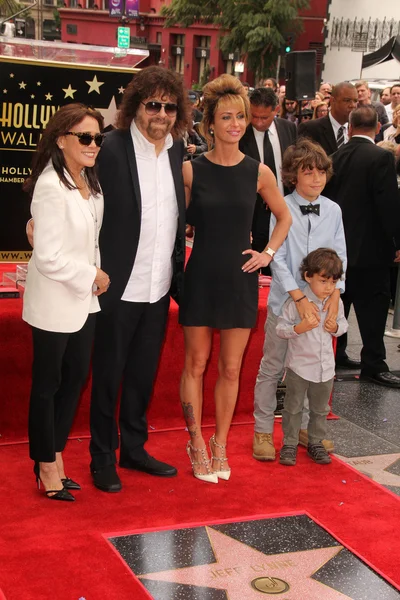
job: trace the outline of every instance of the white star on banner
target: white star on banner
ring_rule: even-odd
[[[25,89],[27,84],[26,83],[22,81],[22,82],[19,83],[20,89]]]
[[[36,98],[35,97],[34,93],[33,95],[32,93],[30,97],[32,98],[30,99],[32,99]]]
[[[72,88],[71,84],[69,84],[68,88],[64,89],[61,90],[65,92],[64,100],[65,99],[69,97],[73,99],[74,99],[74,93],[78,90]]]
[[[14,78],[14,73],[10,73],[9,77],[10,75],[10,78]]]
[[[3,93],[6,94],[7,94],[8,90],[7,89],[3,89]]]
[[[41,82],[39,80],[37,83],[37,86],[41,86]]]
[[[51,101],[53,96],[52,94],[48,93],[45,96],[46,100]]]
[[[122,86],[118,88],[118,90],[119,94],[123,94],[125,90],[126,89]]]
[[[86,81],[86,82],[89,86],[88,94],[94,91],[96,91],[99,95],[100,93],[100,86],[104,84],[104,82],[100,82],[97,80],[97,76],[95,75],[92,81]]]
[[[104,127],[107,127],[109,125],[114,125],[116,115],[117,111],[117,105],[116,107],[115,97],[113,96],[108,107],[104,109],[105,108],[95,108],[103,115],[104,119]]]

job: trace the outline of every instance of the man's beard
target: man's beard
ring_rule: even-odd
[[[172,121],[166,117],[162,119],[155,117],[150,119],[146,127],[141,119],[139,119],[140,124],[147,134],[150,139],[157,141],[161,139],[166,137],[172,128]]]

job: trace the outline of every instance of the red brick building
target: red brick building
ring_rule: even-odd
[[[197,23],[189,28],[177,26],[164,29],[164,18],[160,16],[160,9],[164,4],[168,4],[170,0],[141,0],[139,17],[124,24],[130,28],[131,47],[147,48],[151,54],[140,66],[147,66],[155,64],[161,64],[174,69],[183,75],[185,84],[189,88],[194,84],[198,83],[205,70],[209,71],[211,79],[223,73],[234,73],[238,57],[233,54],[223,54],[218,47],[219,30],[211,25]],[[66,42],[113,46],[117,46],[117,28],[121,24],[118,19],[109,17],[109,0],[64,0],[66,8],[60,8],[62,41]],[[294,42],[292,50],[317,50],[319,67],[322,55],[324,32],[324,21],[326,17],[328,0],[311,0],[311,8],[307,11],[302,11],[300,17],[303,22],[304,31]],[[237,73],[241,80],[254,84],[254,77],[244,64],[244,71]]]

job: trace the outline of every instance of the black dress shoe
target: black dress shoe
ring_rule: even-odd
[[[346,369],[359,370],[361,367],[361,363],[360,361],[356,361],[351,359],[346,356],[346,357],[336,359],[336,368]]]
[[[68,477],[64,478],[62,478],[61,481],[63,485],[64,489],[71,490],[81,490],[81,486],[76,482]]]
[[[148,474],[163,477],[172,477],[177,475],[177,469],[174,467],[163,462],[160,461],[149,455],[142,461],[135,461],[123,459],[120,459],[119,465],[124,468],[136,470],[148,473]]]
[[[360,381],[368,381],[384,386],[394,388],[400,388],[400,378],[389,371],[387,372],[377,373],[373,375],[366,375],[360,374]]]
[[[115,492],[119,492],[122,488],[121,481],[117,473],[115,465],[109,465],[97,470],[91,470],[94,486],[102,491],[114,493]]]

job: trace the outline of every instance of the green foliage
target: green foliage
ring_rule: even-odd
[[[161,14],[166,17],[165,27],[170,27],[178,23],[184,26],[188,27],[198,21],[205,23],[211,23],[221,28],[220,47],[223,52],[233,52],[238,51],[242,59],[246,58],[248,66],[260,77],[264,76],[274,70],[278,56],[284,46],[286,35],[296,35],[302,28],[301,22],[298,18],[298,10],[309,8],[310,0],[172,0],[171,5],[162,7]]]
[[[16,0],[0,0],[0,15],[7,17],[11,16],[15,14],[23,8],[23,5],[19,4]]]

